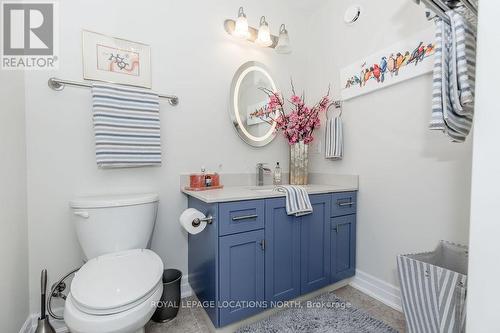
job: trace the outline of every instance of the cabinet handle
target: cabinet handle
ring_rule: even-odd
[[[337,201],[337,205],[342,207],[345,206],[350,206],[354,205],[354,203],[352,200],[348,202],[343,202]]]
[[[264,239],[260,241],[260,245],[262,250],[265,251],[265,245],[266,247],[265,243],[265,239]]]
[[[239,221],[249,219],[255,219],[259,216],[254,214],[255,215],[249,215],[233,217],[232,220],[233,221]]]

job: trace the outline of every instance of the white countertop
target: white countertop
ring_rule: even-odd
[[[198,199],[204,202],[209,203],[225,202],[245,200],[260,199],[279,197],[285,196],[284,193],[276,191],[273,186],[227,186],[222,189],[199,191],[190,191],[181,189],[183,193]],[[338,192],[357,191],[358,189],[357,185],[316,185],[313,184],[304,186],[309,194],[318,194]]]

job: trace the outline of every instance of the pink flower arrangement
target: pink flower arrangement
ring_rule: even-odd
[[[292,95],[288,101],[292,107],[289,113],[285,113],[285,101],[280,92],[275,92],[265,88],[261,88],[269,97],[269,101],[267,105],[252,114],[271,124],[276,121],[276,131],[282,132],[288,141],[290,145],[303,141],[306,144],[313,142],[314,138],[313,134],[314,130],[320,127],[320,113],[326,111],[330,103],[329,89],[327,95],[323,96],[319,102],[312,107],[305,106],[304,96],[300,97],[296,93],[292,82]]]

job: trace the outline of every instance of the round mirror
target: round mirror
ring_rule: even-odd
[[[270,143],[276,137],[275,128],[276,126],[274,113],[267,113],[266,111],[269,98],[264,90],[278,91],[272,77],[265,66],[257,62],[252,62],[246,63],[239,68],[233,79],[231,87],[230,116],[234,127],[240,137],[248,144],[255,147],[261,147]]]

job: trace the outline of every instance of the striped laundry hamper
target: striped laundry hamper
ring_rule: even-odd
[[[408,333],[465,333],[467,277],[468,247],[444,241],[440,241],[436,249],[430,252],[400,255],[396,258],[401,288],[403,309],[405,316]]]

